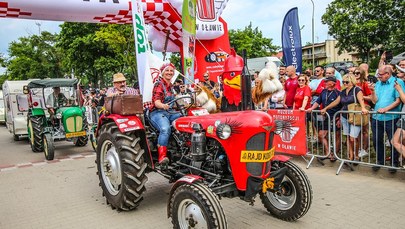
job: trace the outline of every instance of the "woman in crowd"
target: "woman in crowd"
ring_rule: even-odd
[[[363,68],[358,67],[354,69],[354,74],[358,83],[355,85],[362,89],[364,101],[367,110],[370,110],[371,96],[372,93],[368,85],[366,73]],[[362,125],[359,155],[360,158],[365,156],[368,155],[369,143],[369,125]]]
[[[356,102],[359,103],[362,109],[362,114],[368,114],[368,111],[365,106],[362,89],[356,86],[357,82],[356,77],[352,74],[348,74],[343,77],[343,89],[341,92],[339,97],[332,103],[321,110],[321,113],[326,113],[327,110],[332,108],[336,106],[340,103],[342,106],[342,111],[348,111],[348,105]],[[340,120],[343,130],[343,135],[347,135],[347,147],[349,151],[348,160],[359,160],[358,154],[359,150],[359,135],[361,130],[361,126],[357,126],[348,122],[348,113],[342,113]]]
[[[303,111],[307,110],[310,106],[311,96],[311,90],[309,86],[308,87],[309,79],[306,75],[300,75],[298,78],[298,87],[294,98],[293,109]]]
[[[397,128],[391,141],[392,144],[398,152],[402,158],[405,158],[405,147],[404,143],[405,139],[405,115],[402,115],[401,120],[400,118],[396,124]],[[395,85],[394,86],[395,88],[399,93],[402,103],[405,103],[405,93],[403,89],[400,84],[395,81]],[[399,69],[398,70],[398,75],[396,76],[401,76],[405,75],[405,72],[404,72]],[[405,112],[405,106],[404,105],[401,112]],[[402,165],[404,169],[405,168],[405,164],[403,163]]]

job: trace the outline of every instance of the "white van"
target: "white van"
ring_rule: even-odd
[[[260,72],[264,67],[265,69],[266,64],[271,61],[272,63],[273,61],[276,65],[278,69],[282,63],[279,58],[275,57],[257,57],[259,58],[255,58],[247,59],[247,65],[249,70],[249,74],[253,76],[254,72],[258,71]]]
[[[5,107],[4,109],[5,105],[4,107],[3,93],[1,89],[0,91],[0,123],[3,124],[5,123]]]
[[[22,136],[27,136],[28,133],[27,128],[27,121],[28,103],[27,96],[23,92],[23,86],[28,84],[31,80],[17,81],[8,81],[8,80],[3,83],[3,95],[5,108],[6,120],[6,124],[9,131],[14,136],[14,140],[18,140]]]

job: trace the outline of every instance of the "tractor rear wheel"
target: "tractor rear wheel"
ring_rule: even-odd
[[[43,150],[43,142],[42,133],[44,118],[43,116],[29,116],[28,123],[28,133],[29,141],[31,148],[33,152],[42,152]]]
[[[44,153],[46,160],[53,160],[54,158],[54,142],[52,138],[52,135],[48,133],[47,133],[43,135],[43,145]]]
[[[280,185],[280,190],[276,192],[267,191],[266,193],[260,192],[260,197],[265,208],[274,216],[282,220],[287,221],[295,221],[305,215],[309,209],[311,205],[312,201],[312,188],[308,178],[304,172],[296,165],[293,162],[289,161],[284,164],[288,169],[285,176]]]
[[[103,193],[106,198],[107,202],[113,209],[124,210],[131,210],[137,208],[143,199],[143,192],[146,190],[145,185],[147,181],[146,172],[147,164],[144,160],[144,150],[140,144],[140,140],[135,131],[123,133],[120,132],[114,121],[103,125],[101,128],[96,151],[97,157],[96,161],[98,174]]]

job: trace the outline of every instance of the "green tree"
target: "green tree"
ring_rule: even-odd
[[[24,80],[34,78],[61,78],[65,74],[61,66],[62,56],[60,50],[56,46],[57,34],[52,34],[44,30],[40,35],[34,35],[27,37],[22,37],[15,41],[11,42],[8,49],[10,58],[6,65],[8,74],[7,78],[11,80]]]
[[[359,0],[355,1],[349,0],[336,0],[328,5],[326,12],[322,17],[322,23],[327,24],[329,29],[329,33],[338,41],[337,45],[339,52],[346,51],[350,52],[357,51],[363,60],[368,61],[370,58],[372,50],[380,48],[387,50],[395,47],[397,52],[404,51],[405,23],[403,13],[405,9],[405,2],[402,0],[378,0],[374,1],[364,0]]]
[[[252,23],[251,23],[243,29],[233,30],[229,30],[229,38],[231,47],[235,48],[239,54],[243,49],[247,49],[247,58],[252,58],[265,56],[269,56],[276,53],[281,48],[272,44],[272,39],[263,37],[262,33],[257,27],[253,29]]]
[[[61,25],[62,29],[59,38],[58,46],[62,48],[66,56],[64,63],[65,67],[73,71],[75,76],[83,79],[83,83],[89,82],[96,83],[100,80],[104,86],[112,82],[111,77],[116,72],[123,72],[131,80],[135,80],[136,76],[136,70],[132,27],[129,25],[112,25],[100,24],[78,23],[65,23]]]

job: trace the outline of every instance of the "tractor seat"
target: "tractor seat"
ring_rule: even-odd
[[[153,123],[150,118],[150,111],[149,109],[145,109],[144,113],[145,121],[145,127],[149,127],[153,131],[156,133],[159,133],[158,127],[157,129],[153,124]]]

